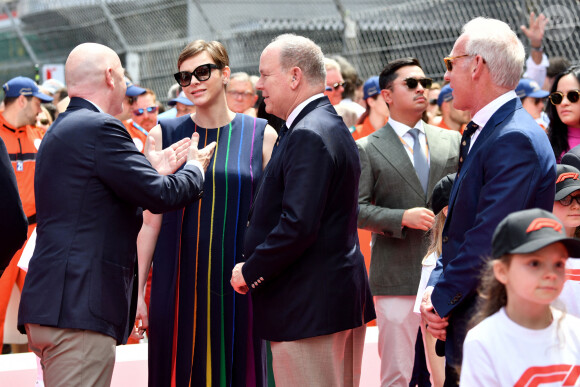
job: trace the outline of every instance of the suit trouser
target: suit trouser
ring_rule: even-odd
[[[35,324],[25,324],[29,342],[29,346],[40,359],[44,375],[44,382],[46,387],[71,387],[75,386],[110,387],[115,361],[116,340],[109,336],[89,330],[71,329],[65,329],[43,326]]]
[[[271,342],[274,378],[277,387],[294,387],[299,386],[310,387],[358,387],[360,382],[366,325],[360,327],[343,331],[332,334],[285,342]]]
[[[416,296],[375,296],[374,299],[377,318],[377,324],[379,331],[378,349],[381,360],[381,386],[395,386],[408,387],[411,379],[413,370],[417,335],[420,324],[420,316],[413,311]]]

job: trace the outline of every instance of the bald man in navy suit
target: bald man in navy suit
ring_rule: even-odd
[[[163,151],[155,152],[153,143],[148,155],[162,174],[171,173],[187,160],[186,168],[174,174],[164,175],[157,172],[143,154],[138,151],[123,124],[113,116],[121,113],[126,87],[123,69],[118,55],[108,47],[92,43],[84,43],[72,50],[65,65],[65,75],[71,100],[66,111],[60,115],[44,138],[38,153],[35,186],[38,225],[36,246],[29,268],[21,299],[18,322],[20,332],[27,332],[30,348],[40,357],[46,386],[110,386],[115,358],[115,345],[125,343],[133,329],[136,295],[136,238],[142,224],[142,209],[157,213],[177,209],[196,201],[201,196],[205,170],[213,153],[214,143],[198,152],[196,135]]]

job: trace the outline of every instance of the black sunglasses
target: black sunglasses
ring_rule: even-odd
[[[438,99],[434,98],[432,99],[430,99],[429,102],[430,105],[437,105],[438,103]]]
[[[144,114],[146,110],[147,113],[155,113],[158,109],[158,107],[156,106],[149,106],[151,107],[137,109],[133,110],[133,114],[137,116],[140,116]]]
[[[205,64],[197,67],[193,72],[181,71],[173,75],[179,85],[183,87],[188,87],[191,83],[192,77],[194,77],[201,82],[210,79],[211,75],[211,69],[220,69],[221,67],[215,64]]]
[[[424,89],[428,89],[431,88],[432,84],[432,79],[428,78],[414,78],[410,77],[403,80],[409,89],[413,89],[417,88],[418,84],[422,84],[421,85]]]
[[[559,200],[560,204],[564,206],[568,206],[572,204],[573,201],[577,201],[575,202],[580,205],[580,196],[573,196],[569,195],[564,198]]]
[[[562,103],[564,97],[564,93],[557,91],[558,92],[554,92],[549,95],[550,102],[554,105],[558,105]],[[579,101],[580,97],[580,91],[578,90],[570,90],[566,95],[567,99],[572,103],[575,103]]]

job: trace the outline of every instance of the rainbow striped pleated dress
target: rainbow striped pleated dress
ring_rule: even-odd
[[[165,214],[153,261],[153,276],[150,309],[149,348],[149,386],[266,386],[266,357],[265,344],[253,335],[252,326],[251,297],[235,293],[229,282],[233,266],[240,260],[248,211],[262,171],[262,145],[266,121],[237,113],[234,120],[224,127],[209,129],[197,127],[189,116],[163,121],[162,126],[164,148],[178,140],[190,136],[196,130],[200,136],[199,148],[216,140],[217,146],[211,163],[206,172],[203,199],[181,210]]]

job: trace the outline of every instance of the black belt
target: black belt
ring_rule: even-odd
[[[35,224],[37,223],[36,214],[34,214],[32,215],[28,217],[27,216],[28,224],[30,225]]]

